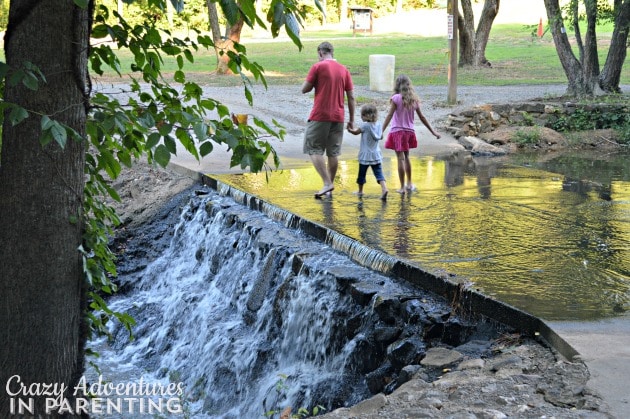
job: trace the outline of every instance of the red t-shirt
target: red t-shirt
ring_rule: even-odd
[[[306,81],[314,85],[315,92],[314,105],[309,116],[309,120],[324,122],[344,122],[344,102],[345,92],[353,90],[353,83],[349,72],[346,67],[334,60],[324,60],[316,63],[312,66],[307,75]]]

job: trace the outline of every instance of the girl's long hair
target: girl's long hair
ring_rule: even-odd
[[[420,104],[420,100],[414,89],[408,76],[401,74],[396,79],[394,89],[395,93],[401,94],[404,107],[411,108],[415,107],[416,103]]]

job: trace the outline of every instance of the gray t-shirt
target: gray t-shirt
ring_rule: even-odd
[[[382,123],[377,121],[378,122],[364,122],[359,126],[362,132],[361,135],[360,150],[358,155],[359,163],[365,165],[378,164],[382,162],[382,156],[379,144],[379,142],[382,138]]]

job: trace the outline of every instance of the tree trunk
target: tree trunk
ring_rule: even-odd
[[[571,0],[570,6],[571,18],[571,23],[573,30],[575,34],[575,41],[578,49],[579,55],[579,60],[582,65],[584,57],[584,44],[582,40],[580,25],[579,4],[579,0]]]
[[[572,51],[571,47],[562,18],[558,0],[544,0],[552,35],[560,61],[568,80],[567,94],[574,96],[590,95],[593,91],[589,91],[585,82],[581,64]]]
[[[240,43],[241,32],[244,24],[244,20],[241,16],[234,24],[229,27],[226,41],[222,40],[216,45],[216,49],[219,53],[218,58],[217,74],[233,74],[232,70],[228,66],[230,59],[227,51],[235,51],[233,44],[235,43]]]
[[[602,90],[606,92],[620,92],[619,84],[623,65],[626,58],[627,50],[628,32],[630,29],[630,0],[624,0],[622,4],[620,0],[615,2],[615,22],[611,42],[606,60],[599,77],[599,85]]]
[[[462,13],[459,13],[457,22],[458,22],[459,54],[459,67],[472,66],[474,62],[475,52],[475,42],[474,13],[472,7],[471,0],[460,0]]]
[[[500,0],[486,0],[484,6],[476,32],[475,43],[476,44],[475,51],[475,58],[474,65],[477,66],[491,66],[490,65],[485,56],[485,52],[493,22],[499,12]]]
[[[597,18],[597,0],[584,0],[585,5],[587,22],[587,28],[584,43],[584,55],[582,63],[585,84],[589,92],[594,93],[600,69],[599,64],[599,60],[597,50],[596,30]]]
[[[220,27],[216,5],[216,3],[211,0],[206,0],[207,5],[209,20],[209,27],[211,31],[213,40],[215,44],[221,40],[221,34]]]
[[[4,48],[7,64],[14,69],[21,69],[27,61],[38,66],[47,79],[36,92],[19,83],[14,86],[6,82],[4,100],[29,110],[29,117],[14,127],[5,113],[0,172],[0,343],[0,417],[9,417],[10,400],[5,387],[10,377],[18,375],[25,386],[36,383],[63,383],[67,386],[75,385],[83,371],[83,358],[85,333],[81,333],[83,322],[83,278],[82,260],[77,249],[81,243],[85,143],[69,139],[64,150],[54,141],[46,146],[40,144],[41,129],[40,124],[41,115],[46,115],[73,128],[81,135],[85,134],[86,112],[89,95],[87,58],[92,6],[87,10],[80,9],[72,0],[23,0],[11,2]],[[44,415],[43,397],[35,397],[35,415]],[[64,395],[71,399],[72,390]]]
[[[474,15],[471,0],[461,0],[462,11],[459,15],[458,24],[459,42],[460,46],[459,67],[470,66],[480,67],[490,65],[486,58],[485,53],[486,48],[493,22],[499,10],[500,0],[485,0],[479,22],[476,31],[474,24]]]

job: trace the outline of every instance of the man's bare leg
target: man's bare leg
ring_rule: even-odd
[[[334,178],[335,179],[338,168],[338,157],[336,156],[329,156],[328,159],[328,168],[329,178],[331,182],[331,186],[334,182]]]
[[[323,155],[311,154],[310,157],[314,167],[324,183],[324,187],[320,191],[315,194],[315,197],[320,197],[333,190],[334,188],[331,176],[332,171],[330,165],[327,166],[326,161]],[[336,157],[335,156],[334,171],[336,175],[337,167]],[[329,156],[328,160],[330,164],[330,157]]]

